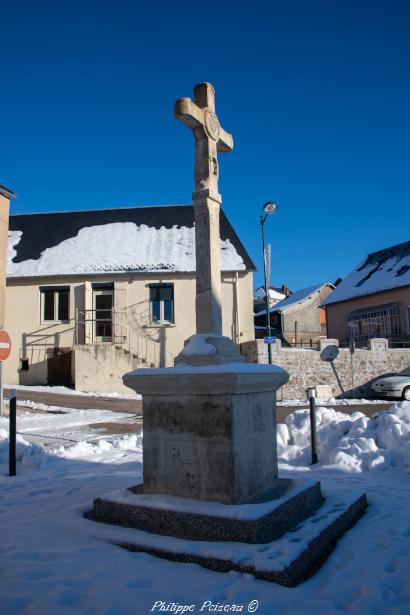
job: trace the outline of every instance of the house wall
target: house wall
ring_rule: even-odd
[[[114,325],[115,334],[125,333],[119,344],[126,350],[142,358],[149,364],[172,366],[175,357],[183,346],[184,340],[195,332],[195,277],[191,274],[170,274],[155,277],[147,274],[108,275],[68,277],[64,276],[30,279],[9,279],[7,283],[6,302],[6,324],[12,339],[12,354],[4,364],[6,382],[12,384],[47,384],[47,350],[53,348],[73,348],[76,342],[75,319],[76,310],[91,309],[92,283],[114,283],[115,309],[123,312],[123,318]],[[238,343],[254,338],[252,294],[253,288],[253,272],[237,274],[222,274],[223,334],[232,337]],[[70,319],[68,323],[42,324],[40,320],[40,286],[70,286]],[[153,326],[150,321],[149,300],[149,286],[153,283],[174,283],[175,323]],[[82,356],[83,369],[91,371],[88,377],[88,390],[98,390],[98,380],[91,377],[95,369],[91,360],[88,368]],[[78,330],[78,344],[91,343],[90,324]],[[29,360],[29,371],[20,370],[22,357]]]
[[[388,290],[387,291],[359,297],[342,302],[333,304],[326,306],[328,337],[339,339],[340,343],[346,343],[348,336],[347,315],[352,311],[390,303],[399,303],[400,309],[400,318],[401,328],[403,335],[410,334],[405,314],[405,309],[410,306],[410,286]]]
[[[76,388],[82,391],[116,392],[130,394],[131,390],[122,383],[122,375],[141,366],[141,362],[131,354],[122,352],[121,349],[111,344],[88,344],[75,346],[74,357],[74,369]]]
[[[325,286],[301,302],[290,306],[283,310],[282,314],[284,331],[283,332],[284,338],[290,343],[302,340],[316,339],[321,336],[326,335],[326,330],[321,324],[321,312],[320,305],[330,293],[332,290],[329,286]],[[297,332],[295,340],[295,323],[297,323]]]
[[[7,255],[8,245],[7,236],[8,238],[9,215],[9,211],[10,201],[0,193],[0,328],[5,324],[5,316],[4,312],[5,308],[5,299],[6,277]]]

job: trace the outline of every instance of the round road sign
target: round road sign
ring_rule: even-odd
[[[5,360],[9,357],[11,350],[11,340],[9,334],[4,330],[0,330],[0,361],[4,361]]]

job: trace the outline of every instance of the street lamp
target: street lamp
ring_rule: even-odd
[[[263,207],[264,216],[263,214],[260,219],[261,225],[263,254],[264,276],[265,304],[266,308],[266,322],[267,336],[270,337],[271,335],[270,317],[269,310],[269,300],[267,274],[266,268],[265,249],[264,229],[264,225],[266,221],[268,216],[277,212],[278,210],[278,205],[273,202],[267,202]],[[272,344],[268,343],[268,360],[269,364],[272,364],[272,354],[271,345]]]

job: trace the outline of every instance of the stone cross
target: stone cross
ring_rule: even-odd
[[[195,99],[183,98],[177,100],[174,109],[175,116],[192,130],[195,141],[194,191],[192,196],[194,204],[196,248],[196,325],[197,333],[211,333],[222,336],[221,282],[220,249],[219,212],[222,199],[218,191],[218,178],[219,174],[217,152],[227,152],[233,150],[233,137],[220,126],[215,110],[215,91],[210,83],[201,83],[194,87]]]

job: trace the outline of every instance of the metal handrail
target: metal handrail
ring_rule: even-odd
[[[93,342],[96,342],[95,335],[95,323],[101,323],[105,328],[108,322],[111,329],[111,335],[103,335],[98,337],[110,337],[111,339],[104,341],[121,347],[125,350],[148,363],[152,364],[156,366],[160,365],[161,349],[161,343],[153,340],[124,324],[120,321],[126,319],[126,314],[113,309],[98,309],[92,308],[85,310],[80,310],[76,308],[75,331],[75,340],[76,344],[80,344],[80,326],[84,326],[84,343],[87,337],[86,330],[86,325],[91,326],[92,336]],[[106,318],[97,318],[95,312],[111,312],[111,316]],[[171,352],[164,350],[172,365],[174,356]]]

